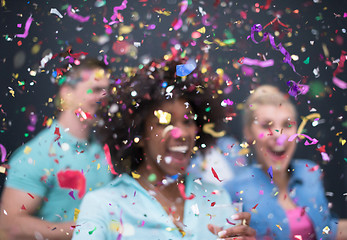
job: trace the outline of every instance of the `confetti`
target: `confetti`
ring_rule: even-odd
[[[171,25],[172,25],[173,29],[177,31],[177,30],[181,28],[183,24],[183,22],[181,18],[182,14],[187,10],[188,4],[187,0],[183,0],[179,5],[180,5],[180,11],[177,19],[175,19]]]
[[[245,57],[244,58],[243,57],[241,61],[240,59],[240,63],[243,64],[253,66],[258,66],[263,68],[273,66],[274,64],[274,60],[272,59],[267,60],[263,61],[256,59],[252,59]]]
[[[6,160],[6,156],[7,152],[5,147],[3,146],[5,145],[0,144],[1,156],[1,163],[4,163]]]
[[[63,18],[63,15],[55,8],[51,8],[50,13],[52,14],[56,14],[59,18]]]
[[[111,20],[114,21],[115,21],[118,16],[118,10],[122,10],[126,9],[128,1],[127,0],[123,0],[120,6],[117,6],[113,8],[113,15],[111,16]]]
[[[33,20],[32,15],[30,15],[26,22],[25,27],[24,33],[22,34],[16,34],[16,37],[22,38],[26,38],[28,35],[31,24]]]
[[[206,125],[205,123],[202,129],[203,131],[204,132],[211,135],[212,136],[216,138],[222,137],[225,136],[226,132],[226,131],[223,130],[219,132],[217,132],[214,130],[212,129],[216,126],[215,125],[214,123],[207,123]]]
[[[82,23],[86,22],[88,21],[90,17],[88,16],[84,17],[77,14],[72,11],[72,7],[70,4],[67,9],[67,13],[69,17],[73,18],[73,19]]]
[[[74,189],[78,190],[78,197],[81,198],[83,197],[86,191],[86,179],[84,175],[81,171],[75,170],[62,170],[57,173],[57,177],[58,183],[61,188],[65,188]]]
[[[103,148],[104,150],[105,155],[107,162],[107,163],[110,168],[112,174],[117,175],[119,174],[115,171],[111,158],[109,146],[106,143]]]
[[[216,172],[212,166],[211,169],[211,170],[214,177],[220,182],[224,181],[222,180],[220,180],[217,173]]]
[[[176,75],[181,77],[189,75],[196,67],[197,66],[194,60],[188,60],[186,64],[177,65],[176,68]]]
[[[288,141],[291,141],[289,142],[293,141],[296,137],[301,136],[302,136],[310,140],[312,142],[308,142],[307,139],[304,144],[305,146],[310,145],[317,144],[318,142],[318,140],[314,138],[312,138],[305,134],[295,134],[291,136],[288,139]]]
[[[195,198],[195,195],[193,194],[189,195],[191,196],[186,196],[185,191],[185,185],[181,183],[178,183],[178,188],[181,195],[184,200],[191,200]]]

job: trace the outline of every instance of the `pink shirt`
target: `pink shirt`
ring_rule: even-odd
[[[296,207],[298,208],[287,210],[286,209],[286,214],[289,221],[290,231],[290,239],[295,240],[316,240],[315,233],[313,226],[309,217],[305,212],[303,208],[299,207]]]

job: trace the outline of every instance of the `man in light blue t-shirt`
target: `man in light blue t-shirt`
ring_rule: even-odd
[[[61,84],[59,91],[59,107],[60,113],[56,120],[49,126],[30,141],[18,149],[12,156],[9,163],[10,167],[1,200],[0,223],[0,231],[9,239],[71,239],[71,234],[75,226],[74,217],[78,212],[79,206],[84,193],[100,187],[109,182],[112,177],[109,172],[107,162],[102,147],[91,134],[91,127],[96,123],[95,114],[109,84],[109,74],[106,65],[102,62],[92,59],[74,60],[74,66],[58,79]]]

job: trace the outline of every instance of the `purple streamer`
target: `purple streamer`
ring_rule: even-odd
[[[265,31],[262,40],[259,42],[256,41],[254,37],[254,33],[257,32],[257,33],[262,31],[263,28],[262,28],[261,24],[255,24],[251,29],[251,35],[248,36],[247,39],[251,38],[254,43],[258,44],[267,40],[267,37],[269,37],[270,44],[272,45],[273,49],[277,50],[275,51],[280,51],[284,56],[285,57],[283,61],[283,62],[288,64],[289,65],[290,65],[294,72],[300,76],[302,76],[300,74],[296,72],[295,67],[291,61],[291,57],[288,51],[283,47],[282,43],[280,43],[276,46],[274,39],[274,38],[270,33],[266,32]]]
[[[113,12],[114,10],[114,14],[111,16],[111,20],[114,21],[117,19],[118,11],[119,10],[124,10],[127,6],[127,2],[128,2],[127,0],[123,0],[123,1],[120,6],[114,7]]]
[[[70,4],[67,9],[67,13],[69,17],[73,18],[73,19],[78,21],[81,22],[87,22],[89,20],[90,16],[88,16],[84,17],[72,12],[72,7]]]
[[[264,61],[258,60],[259,59],[254,59],[246,58],[246,57],[242,60],[242,64],[253,66],[258,66],[263,68],[273,66],[274,64],[274,60],[272,59]]]
[[[305,134],[295,134],[291,136],[290,136],[288,140],[289,141],[291,142],[292,141],[298,136],[300,135],[305,137],[311,141],[311,143],[306,140],[304,144],[305,146],[310,145],[317,144],[318,142],[318,140],[314,138],[312,138],[309,136]]]
[[[25,26],[25,30],[23,34],[16,34],[16,37],[22,38],[26,38],[28,35],[31,24],[33,20],[32,15],[30,15],[26,22]]]
[[[0,143],[1,157],[1,162],[4,163],[6,159],[6,153],[7,155],[6,148],[1,144]]]
[[[307,85],[299,84],[294,81],[291,80],[287,82],[287,84],[290,88],[288,92],[289,94],[290,95],[295,97],[296,99],[299,94],[305,95],[309,90],[309,86]]]

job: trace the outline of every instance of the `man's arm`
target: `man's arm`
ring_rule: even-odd
[[[29,194],[20,190],[7,187],[3,191],[0,209],[0,231],[8,240],[21,239],[25,240],[28,239],[38,239],[34,237],[41,234],[44,239],[54,240],[55,239],[71,239],[73,231],[70,226],[76,225],[72,222],[55,223],[42,220],[34,216],[33,215],[40,206],[42,202],[42,198],[36,195]]]

